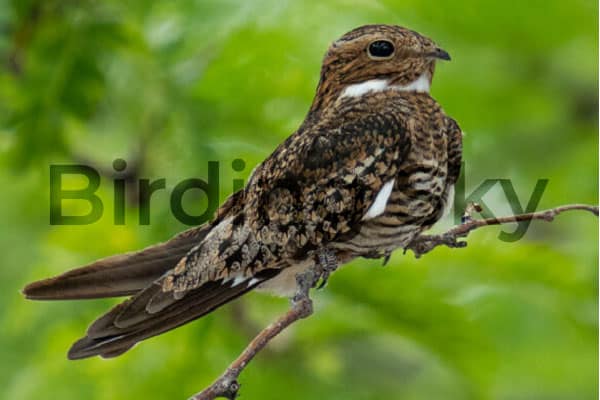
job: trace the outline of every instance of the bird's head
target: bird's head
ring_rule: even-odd
[[[428,92],[437,60],[450,60],[449,54],[440,48],[430,39],[403,27],[391,25],[366,25],[348,32],[330,46],[323,61],[319,86],[312,109],[321,108],[325,103],[342,95],[359,96],[372,90],[383,90],[390,87],[402,90]]]

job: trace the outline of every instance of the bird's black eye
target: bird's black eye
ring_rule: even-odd
[[[379,40],[372,42],[369,46],[367,50],[370,57],[376,59],[385,59],[390,58],[393,54],[395,50],[394,45],[390,41],[386,40]]]

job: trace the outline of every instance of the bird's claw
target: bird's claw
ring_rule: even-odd
[[[384,255],[382,266],[386,266],[389,261],[391,257],[391,252],[386,252]]]
[[[324,271],[322,275],[321,274],[320,282],[317,286],[316,289],[320,290],[321,289],[325,287],[328,282],[329,276],[330,276],[330,272],[328,271]]]
[[[329,249],[322,249],[318,254],[318,265],[320,268],[319,275],[315,281],[315,285],[317,289],[321,289],[326,286],[330,275],[337,269],[338,265],[337,257],[334,252]],[[317,285],[317,283],[320,279],[320,283]]]

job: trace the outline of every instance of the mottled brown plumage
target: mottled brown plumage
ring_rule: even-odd
[[[254,288],[272,289],[289,294],[293,287],[293,276],[324,256],[345,260],[357,257],[386,257],[395,249],[407,246],[414,237],[430,227],[440,218],[449,200],[449,193],[459,175],[461,152],[461,133],[457,123],[447,116],[428,92],[436,60],[450,57],[430,40],[412,31],[397,26],[371,25],[354,29],[332,44],[324,59],[317,93],[304,123],[255,170],[244,189],[232,195],[220,209],[215,220],[171,241],[139,253],[112,257],[58,277],[32,284],[25,289],[26,296],[37,299],[102,297],[135,294],[132,298],[119,305],[92,324],[85,337],[74,345],[69,354],[72,359],[96,355],[115,356],[127,350],[137,342],[195,319]],[[144,262],[154,263],[152,268],[143,269]],[[158,264],[153,255],[165,257]]]

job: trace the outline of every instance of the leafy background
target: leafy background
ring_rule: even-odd
[[[486,178],[508,178],[515,185],[521,204],[526,203],[538,178],[550,179],[539,207],[575,202],[598,203],[598,3],[590,0],[475,1],[347,0],[293,2],[277,0],[216,1],[2,0],[0,6],[0,179],[3,189],[0,211],[0,327],[0,397],[13,400],[41,398],[80,399],[184,399],[214,379],[257,330],[286,308],[286,301],[254,293],[212,315],[143,344],[118,359],[68,362],[64,353],[92,319],[116,301],[36,303],[25,301],[18,291],[26,282],[58,273],[100,257],[162,241],[186,227],[169,213],[169,193],[178,182],[189,177],[206,177],[209,160],[220,161],[221,200],[232,191],[232,179],[242,179],[301,123],[314,93],[321,59],[329,43],[349,29],[368,22],[406,25],[433,38],[453,55],[453,61],[439,65],[432,93],[465,130],[465,175],[468,194]],[[473,233],[465,250],[438,249],[419,260],[398,251],[385,269],[376,262],[358,260],[339,271],[315,297],[317,314],[293,328],[262,354],[242,377],[244,399],[596,399],[598,395],[598,220],[589,215],[573,213],[559,217],[553,224],[534,223],[521,241],[510,243],[498,240],[499,229],[491,228]],[[49,164],[82,162],[107,169],[100,192],[105,204],[104,218],[84,227],[49,225]],[[114,226],[110,164],[117,157],[127,159],[139,178],[166,178],[167,188],[152,197],[151,225],[139,226],[135,206],[127,209],[127,225]],[[496,186],[484,199],[496,215],[511,212],[501,191]],[[186,194],[186,209],[201,213],[207,202],[198,192]],[[65,202],[66,212],[86,212],[85,203]],[[230,163],[239,157],[247,162],[243,172],[233,171]]]

